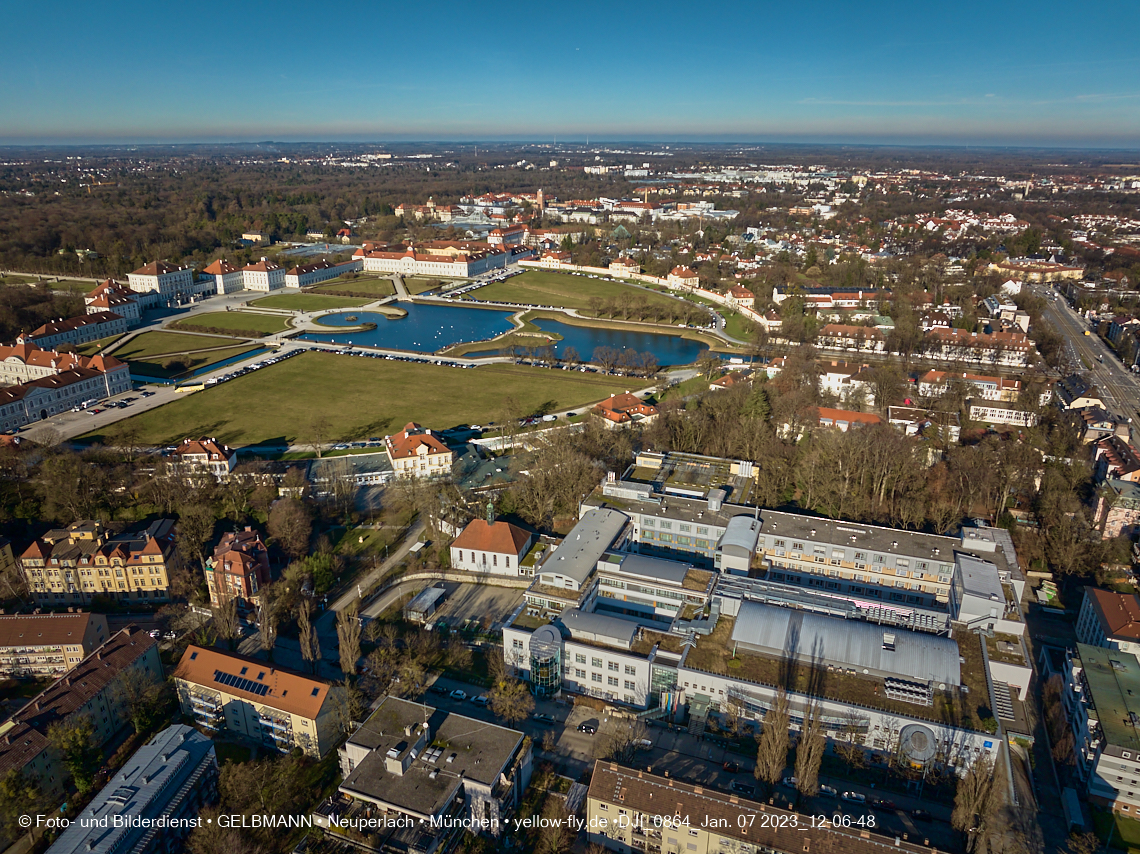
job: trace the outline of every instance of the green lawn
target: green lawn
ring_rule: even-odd
[[[719,312],[726,318],[726,333],[737,340],[750,341],[752,337],[754,327],[753,323],[742,315],[736,312],[729,312],[722,307],[718,307]]]
[[[405,287],[410,294],[416,295],[439,288],[453,280],[448,280],[432,278],[410,277],[406,277],[404,280]]]
[[[212,312],[193,316],[185,320],[172,323],[168,328],[176,329],[182,327],[190,329],[199,328],[233,330],[237,332],[258,332],[268,334],[284,331],[290,328],[286,317],[238,311],[230,312]]]
[[[284,439],[293,444],[305,443],[308,426],[318,414],[329,420],[328,442],[390,434],[411,420],[438,430],[465,423],[483,423],[502,420],[503,399],[513,396],[523,411],[530,412],[553,400],[556,408],[579,408],[615,393],[644,387],[648,383],[629,379],[510,365],[493,365],[465,370],[425,364],[382,361],[325,353],[307,353],[138,415],[125,422],[139,428],[143,443],[165,445],[188,435],[207,435],[236,446]]]
[[[551,271],[529,270],[524,274],[480,288],[470,293],[466,298],[481,300],[553,306],[578,309],[588,309],[591,297],[606,300],[627,296],[634,299],[643,298],[650,303],[671,303],[671,298],[619,283]]]
[[[115,335],[85,343],[76,347],[75,352],[81,355],[89,356],[97,353],[106,347],[123,337],[122,335]]]
[[[49,287],[53,290],[66,291],[87,294],[97,286],[95,283],[72,280],[62,280],[62,281],[46,283],[39,283]]]
[[[1111,849],[1126,850],[1130,852],[1140,851],[1140,821],[1118,814],[1114,814],[1102,809],[1093,809],[1094,826],[1098,836],[1102,842],[1106,841],[1111,833]],[[1112,824],[1115,817],[1115,828],[1112,830]]]
[[[158,331],[149,331],[136,336],[116,350],[113,355],[123,361],[145,360],[152,357],[200,350],[217,347],[233,346],[242,343],[237,339],[217,336],[190,335]]]
[[[159,378],[170,378],[211,365],[259,348],[255,345],[246,344],[241,346],[196,352],[183,355],[156,356],[146,360],[130,360],[131,368],[141,375]]]
[[[390,278],[386,277],[380,278],[368,276],[363,276],[356,278],[340,277],[326,282],[317,287],[306,289],[306,293],[345,294],[358,295],[377,299],[395,294],[394,286]]]
[[[284,309],[298,311],[318,311],[361,306],[371,301],[365,298],[345,297],[306,293],[304,294],[276,295],[254,300],[250,304],[257,307],[263,308]]]

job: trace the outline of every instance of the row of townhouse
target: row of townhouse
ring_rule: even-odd
[[[132,387],[129,366],[110,356],[95,356],[85,360],[85,367],[72,367],[16,385],[0,389],[0,430],[14,430],[70,410],[90,400],[99,399],[130,391]]]

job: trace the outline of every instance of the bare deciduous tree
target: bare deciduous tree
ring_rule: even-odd
[[[772,786],[779,781],[786,765],[789,746],[789,704],[786,692],[782,687],[777,693],[774,703],[763,718],[762,729],[759,739],[755,776]]]
[[[309,598],[302,598],[299,605],[298,616],[299,639],[302,658],[308,663],[313,673],[317,673],[321,656],[319,640],[315,627],[312,623],[313,603]]]
[[[797,791],[807,796],[813,796],[818,793],[819,788],[818,775],[826,743],[826,737],[823,730],[822,707],[816,702],[810,702],[805,710],[803,722],[797,741],[795,766]]]
[[[347,681],[355,675],[357,662],[361,654],[361,628],[359,616],[359,599],[354,600],[337,614],[336,625],[339,647],[340,665]]]

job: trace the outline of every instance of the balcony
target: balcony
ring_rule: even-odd
[[[264,727],[268,727],[273,729],[287,732],[291,732],[291,726],[288,720],[278,719],[263,715],[259,716],[259,723]]]

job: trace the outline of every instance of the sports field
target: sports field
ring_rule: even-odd
[[[156,356],[201,350],[211,348],[231,346],[243,343],[237,339],[219,336],[191,335],[158,331],[149,331],[136,336],[116,350],[113,354],[115,358],[125,361],[141,360]]]
[[[329,420],[328,442],[391,434],[410,420],[438,430],[466,423],[485,423],[502,420],[504,400],[512,396],[525,414],[553,401],[550,408],[576,408],[621,392],[645,387],[646,381],[511,365],[494,365],[465,369],[309,352],[132,417],[127,423],[139,428],[143,444],[166,445],[187,436],[206,435],[237,446],[270,442],[306,443],[306,429],[318,415]]]
[[[346,297],[307,293],[303,294],[274,295],[252,301],[250,305],[261,308],[283,309],[298,311],[318,311],[361,306],[368,304],[370,300],[363,298]]]
[[[268,334],[284,331],[290,328],[286,317],[249,312],[234,311],[230,312],[212,312],[196,315],[168,325],[170,329],[186,328],[188,329],[233,330],[238,334],[245,332],[257,332]]]
[[[648,303],[676,303],[668,297],[620,283],[549,271],[529,270],[523,274],[501,282],[496,282],[471,292],[465,298],[489,301],[497,301],[588,310],[591,298],[610,300],[625,296],[634,299],[644,298]]]

